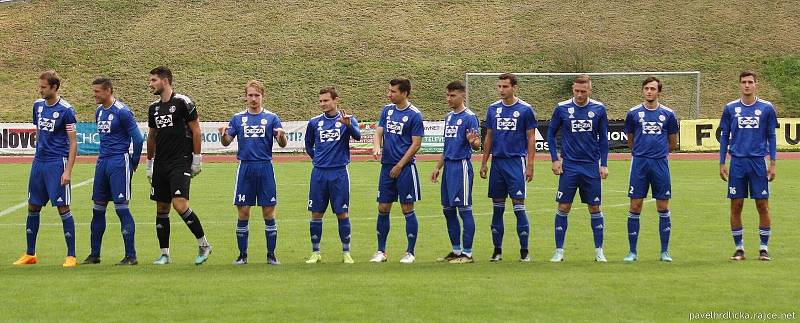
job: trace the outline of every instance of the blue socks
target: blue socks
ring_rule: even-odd
[[[471,256],[472,250],[473,239],[475,232],[475,224],[471,206],[458,207],[458,212],[462,220],[463,224],[463,247],[462,252],[470,256]]]
[[[555,243],[557,249],[563,249],[565,238],[566,233],[568,228],[568,213],[557,210],[555,215],[554,226]]]
[[[743,230],[742,226],[737,228],[731,228],[731,232],[736,248],[736,249],[740,249],[742,250],[744,249],[743,242]]]
[[[492,237],[493,244],[495,248],[502,248],[502,245],[504,233],[504,227],[503,216],[505,209],[505,202],[493,202],[493,212],[491,225]]]
[[[591,216],[591,225],[593,233],[595,248],[602,248],[603,244],[604,221],[604,217],[602,212],[597,213],[593,213],[589,216]]]
[[[323,221],[320,217],[320,219],[311,219],[309,227],[310,227],[310,236],[312,247],[313,252],[320,252],[320,243],[322,235],[323,225]]]
[[[445,217],[446,221],[447,229],[453,252],[458,252],[460,253],[462,249],[461,244],[461,230],[456,208],[454,207],[445,206],[443,209],[443,213]]]
[[[771,228],[769,227],[759,227],[760,246],[760,250],[767,250],[768,248],[768,244],[769,238],[771,234]]]
[[[668,251],[668,248],[671,230],[671,213],[668,209],[664,211],[658,211],[659,217],[659,231],[661,246],[661,252],[665,252]]]
[[[248,253],[249,228],[249,220],[243,220],[239,219],[237,222],[236,233],[237,245],[240,252],[240,257],[246,258]]]
[[[520,249],[528,249],[528,244],[530,232],[530,227],[524,204],[513,204],[514,213],[517,219],[517,231],[520,243]]]
[[[125,255],[129,257],[136,257],[135,242],[135,223],[128,204],[115,204],[115,211],[120,220],[121,228],[121,233],[123,240],[125,251]],[[99,247],[98,249],[98,256],[99,254]]]
[[[28,211],[28,214],[26,224],[26,229],[27,249],[26,253],[29,255],[35,255],[36,241],[39,229],[40,223],[40,211]]]
[[[102,239],[106,228],[106,219],[105,217],[107,205],[103,205],[95,203],[93,206],[92,211],[93,214],[90,226],[91,231],[90,236],[90,243],[91,249],[90,254],[94,256],[100,256],[101,250]]]
[[[73,257],[76,255],[75,250],[75,226],[71,211],[67,211],[66,213],[60,215],[62,220],[63,230],[66,244],[67,248],[67,256],[71,256]]]
[[[629,210],[627,224],[630,252],[637,253],[637,244],[639,235],[640,227],[640,214],[631,212]]]
[[[413,209],[410,213],[404,213],[406,221],[406,233],[408,241],[407,248],[406,252],[407,252],[413,255],[417,238],[418,232],[418,220]]]
[[[276,219],[272,219],[264,219],[265,227],[265,232],[267,244],[267,252],[268,256],[274,256],[276,245],[278,232],[277,231]]]
[[[378,246],[378,250],[385,253],[386,251],[386,244],[388,236],[390,229],[390,222],[389,213],[378,213],[377,222],[376,226]]]
[[[350,252],[351,230],[350,220],[348,216],[347,218],[341,219],[337,219],[338,221],[339,236],[342,244],[342,248],[343,252]]]

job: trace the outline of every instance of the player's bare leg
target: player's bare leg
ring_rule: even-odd
[[[735,253],[729,258],[732,260],[737,261],[746,259],[745,258],[743,240],[743,233],[742,212],[744,201],[744,198],[731,199],[730,212],[730,222],[731,230],[736,248]]]
[[[770,261],[771,259],[768,252],[768,242],[771,232],[771,225],[770,212],[769,208],[768,199],[756,199],[755,201],[757,210],[759,214],[759,231],[760,241],[759,256],[759,260],[766,261]]]

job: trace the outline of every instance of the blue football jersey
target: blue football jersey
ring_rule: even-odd
[[[36,100],[33,105],[32,122],[37,127],[35,159],[41,161],[58,161],[69,156],[69,139],[67,132],[75,132],[76,119],[73,107],[64,98],[60,98],[53,106],[48,106],[44,99]]]
[[[624,130],[625,133],[633,136],[633,141],[632,156],[639,157],[658,159],[666,158],[669,153],[669,140],[667,136],[678,133],[678,124],[674,111],[667,107],[659,104],[654,110],[647,109],[643,103],[630,109],[626,116]]]
[[[528,152],[528,147],[527,130],[536,129],[538,125],[535,113],[534,107],[519,98],[513,105],[505,105],[501,99],[489,105],[485,121],[484,127],[493,131],[492,144],[492,156],[498,158],[505,158],[527,156]]]
[[[413,136],[424,137],[423,115],[416,107],[410,103],[405,109],[400,109],[394,104],[388,104],[383,107],[379,120],[378,126],[383,128],[383,149],[381,161],[382,164],[397,164],[401,159],[411,145]],[[412,162],[416,160],[412,156]]]
[[[360,140],[361,136],[357,120],[354,116],[350,116],[351,127],[348,127],[341,123],[341,112],[333,117],[329,117],[325,114],[321,114],[311,119],[306,127],[305,140],[305,147],[306,151],[312,158],[313,166],[323,168],[334,168],[346,166],[350,163],[350,139]]]
[[[596,163],[600,162],[601,166],[607,166],[608,148],[608,123],[605,105],[598,101],[590,99],[585,106],[579,106],[574,103],[574,98],[559,103],[555,108],[551,119],[547,138],[552,161],[558,160],[557,150],[556,133],[561,130],[562,143],[561,156],[563,160],[579,163]]]
[[[262,108],[261,113],[253,114],[246,110],[235,114],[230,121],[228,127],[227,134],[232,137],[236,138],[238,146],[237,158],[242,161],[268,161],[272,159],[272,153],[273,141],[275,137],[274,131],[282,127],[280,119],[276,114]]]
[[[466,136],[468,132],[473,131],[477,132],[479,128],[477,117],[469,108],[465,108],[465,110],[458,113],[451,112],[447,114],[445,118],[444,135],[444,142],[443,155],[445,160],[455,160],[470,159],[472,154],[472,149],[471,145],[468,141]]]
[[[96,108],[95,117],[98,132],[100,139],[99,158],[101,158],[128,153],[133,138],[140,138],[141,134],[138,128],[135,118],[127,105],[120,101],[115,100],[109,108],[104,108],[102,104]]]
[[[720,162],[724,163],[729,144],[730,154],[735,157],[763,157],[769,154],[772,160],[776,158],[775,136],[778,125],[776,112],[771,102],[757,98],[753,105],[746,105],[738,99],[728,103],[724,108],[720,122],[721,136]]]

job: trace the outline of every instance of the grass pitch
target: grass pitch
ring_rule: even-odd
[[[756,213],[752,201],[747,201],[745,212],[745,242],[750,259],[737,264],[726,260],[733,250],[728,223],[728,203],[715,161],[673,161],[673,228],[671,250],[675,263],[659,263],[656,206],[648,201],[643,212],[638,264],[625,264],[620,260],[627,253],[626,214],[627,161],[611,161],[609,179],[604,182],[607,264],[594,263],[589,217],[583,206],[574,205],[566,245],[566,262],[557,264],[548,263],[553,247],[553,200],[557,178],[549,172],[549,162],[536,163],[536,179],[528,187],[527,209],[531,219],[533,263],[517,262],[517,238],[512,229],[505,236],[505,261],[489,264],[491,203],[485,196],[487,181],[476,178],[474,208],[476,216],[475,263],[467,265],[438,264],[434,259],[450,250],[439,202],[438,186],[427,179],[434,162],[420,162],[424,198],[416,207],[420,225],[416,264],[408,266],[398,262],[405,247],[404,222],[395,204],[388,248],[390,262],[376,265],[367,262],[376,248],[375,227],[376,205],[374,201],[379,163],[357,162],[351,165],[352,252],[357,264],[341,265],[336,220],[329,212],[325,220],[322,246],[323,264],[308,265],[303,262],[310,252],[308,232],[307,191],[311,165],[307,162],[275,163],[279,197],[278,214],[279,236],[277,254],[283,266],[266,266],[263,222],[255,216],[251,222],[250,264],[239,267],[230,265],[238,253],[235,240],[235,209],[231,205],[234,163],[205,164],[203,173],[193,181],[191,206],[200,216],[214,251],[207,265],[193,266],[197,243],[176,214],[172,213],[172,265],[157,268],[149,263],[159,255],[154,226],[154,204],[147,199],[148,183],[142,171],[135,174],[131,209],[137,222],[136,240],[140,266],[120,268],[112,265],[124,255],[115,212],[107,212],[108,226],[104,240],[102,264],[68,269],[60,268],[65,250],[60,222],[53,208],[44,208],[38,244],[39,264],[18,269],[10,265],[25,249],[24,226],[26,213],[24,208],[0,216],[0,284],[3,288],[1,320],[14,321],[94,320],[101,321],[252,321],[256,320],[329,321],[592,321],[685,321],[695,312],[787,313],[798,310],[800,286],[795,274],[800,262],[794,247],[799,239],[792,205],[797,191],[800,161],[779,161],[778,178],[772,185],[773,235],[771,243],[772,263],[754,260],[758,242]],[[29,164],[0,165],[0,212],[25,201]],[[73,212],[76,219],[78,259],[88,255],[91,183],[73,189]],[[79,183],[93,177],[93,164],[76,164],[72,181]],[[512,228],[516,223],[508,207],[505,226]]]

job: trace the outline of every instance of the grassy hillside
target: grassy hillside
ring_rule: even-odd
[[[343,106],[355,112],[361,119],[374,119],[385,100],[386,81],[395,76],[406,76],[413,81],[413,101],[433,120],[444,113],[442,94],[445,83],[463,78],[465,72],[492,71],[547,72],[559,71],[702,70],[702,115],[716,118],[720,106],[737,96],[736,77],[741,69],[750,68],[771,74],[761,82],[761,96],[777,102],[780,115],[800,115],[797,85],[782,86],[785,80],[797,80],[797,58],[783,56],[800,49],[800,36],[794,27],[800,23],[800,9],[791,1],[750,2],[746,1],[663,1],[642,3],[625,1],[583,1],[581,5],[567,2],[433,1],[263,1],[256,3],[235,1],[100,1],[38,1],[0,5],[0,121],[26,121],[31,102],[37,97],[35,82],[40,71],[54,67],[64,78],[63,93],[77,108],[81,119],[89,120],[94,106],[89,84],[94,76],[104,74],[116,79],[116,95],[131,104],[141,119],[152,97],[146,87],[147,71],[161,63],[174,68],[176,89],[196,99],[204,120],[226,120],[243,106],[242,85],[250,78],[262,79],[268,87],[266,105],[287,120],[305,119],[316,114],[316,91],[324,85],[337,84],[343,96]],[[563,98],[545,97],[531,101],[544,102],[541,113]],[[482,114],[486,107],[472,107]],[[629,106],[639,98],[632,97]]]

